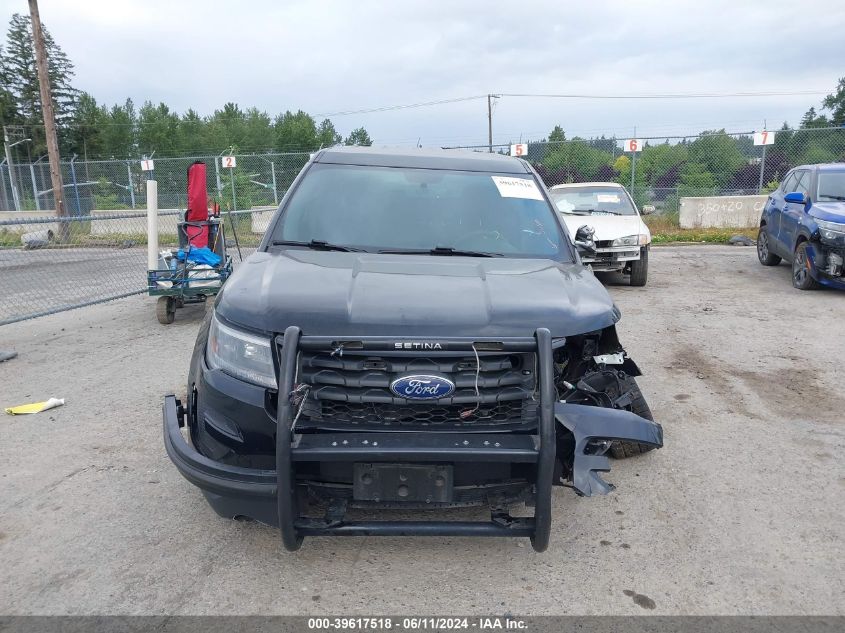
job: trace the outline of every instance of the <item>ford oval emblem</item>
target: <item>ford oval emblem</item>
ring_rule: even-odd
[[[443,398],[449,396],[455,390],[455,384],[451,381],[443,377],[431,375],[407,375],[399,378],[392,382],[390,386],[392,392],[402,398],[418,400],[431,400]]]

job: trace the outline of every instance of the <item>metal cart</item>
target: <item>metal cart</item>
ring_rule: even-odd
[[[159,256],[159,268],[148,271],[148,295],[157,297],[156,314],[158,321],[163,324],[170,324],[174,321],[176,309],[191,303],[204,303],[208,298],[216,295],[232,271],[232,258],[227,255],[224,228],[222,218],[213,216],[206,221],[197,222],[185,221],[178,223],[179,249],[170,251],[170,257]],[[218,266],[198,265],[190,260],[191,238],[197,231],[201,231],[208,226],[208,239],[209,249],[221,258]],[[184,254],[180,260],[179,253]]]

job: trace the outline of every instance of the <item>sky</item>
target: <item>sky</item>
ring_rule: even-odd
[[[713,99],[609,100],[502,97],[495,100],[492,130],[495,144],[540,139],[559,123],[568,135],[640,137],[696,133],[709,128],[746,131],[797,123],[809,106],[817,107],[845,73],[845,3],[840,0],[765,1],[723,0],[674,1],[460,0],[311,0],[305,1],[227,0],[39,0],[42,21],[76,66],[75,86],[92,94],[100,103],[163,102],[180,113],[191,107],[206,116],[229,101],[275,113],[302,109],[319,119],[328,114],[342,134],[363,125],[378,144],[436,146],[487,143],[487,97],[433,106],[344,115],[340,112],[495,94],[596,94],[607,95],[814,91],[820,94]],[[28,12],[27,0],[0,0],[0,19],[5,24],[14,12]]]

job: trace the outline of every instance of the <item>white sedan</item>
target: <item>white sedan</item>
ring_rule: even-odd
[[[594,255],[582,256],[582,262],[590,265],[595,272],[619,272],[629,275],[631,286],[643,286],[647,283],[649,246],[651,241],[650,231],[641,218],[634,201],[622,185],[610,182],[592,182],[556,185],[548,191],[573,239],[578,229],[585,225],[593,227],[596,251]]]

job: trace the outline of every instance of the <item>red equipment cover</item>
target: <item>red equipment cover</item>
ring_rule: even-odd
[[[208,205],[206,175],[206,164],[198,160],[187,169],[187,206],[186,221],[191,222],[208,222]],[[208,225],[201,227],[186,226],[186,232],[190,245],[198,247],[208,247]]]

